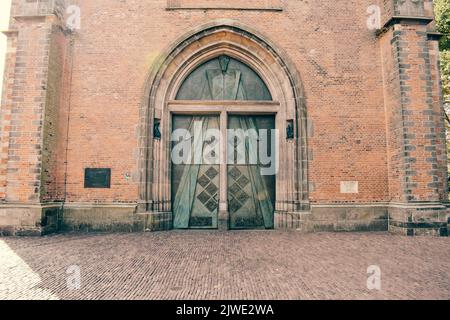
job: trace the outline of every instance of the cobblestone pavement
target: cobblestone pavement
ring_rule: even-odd
[[[378,233],[318,234],[301,234],[293,232],[262,231],[224,232],[175,231],[171,232],[136,234],[81,234],[58,235],[39,238],[0,238],[0,299],[234,299],[444,299],[450,299],[450,238],[411,238]],[[371,264],[381,267],[381,291],[371,291],[367,289],[367,269]],[[80,290],[69,290],[68,281],[71,286],[77,269],[69,268],[74,265],[80,267],[81,285]]]

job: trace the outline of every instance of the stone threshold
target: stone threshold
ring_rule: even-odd
[[[267,8],[245,7],[211,7],[206,6],[204,7],[200,6],[196,6],[188,7],[190,6],[185,6],[179,7],[171,6],[166,8],[167,11],[184,10],[212,10],[229,11],[233,11],[237,10],[242,11],[265,11],[278,12],[282,12],[283,8],[279,7]]]

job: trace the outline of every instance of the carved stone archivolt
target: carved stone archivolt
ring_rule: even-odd
[[[267,92],[261,91],[261,100],[271,100],[276,114],[275,126],[281,134],[280,157],[280,170],[276,178],[276,212],[296,212],[309,209],[308,184],[308,158],[307,151],[306,108],[300,76],[287,56],[272,43],[259,33],[233,21],[221,20],[199,28],[180,39],[176,45],[166,51],[152,68],[147,84],[140,115],[140,154],[139,158],[140,178],[140,211],[153,212],[172,212],[172,204],[170,152],[171,113],[168,108],[180,98],[195,101],[205,95],[208,100],[251,100],[246,85],[242,80],[246,77],[254,82],[260,81],[265,84]],[[189,77],[195,76],[195,70],[199,70],[204,85],[208,83],[209,91],[205,92],[203,87],[199,96],[189,96],[191,90],[184,90],[183,85]],[[153,139],[154,119],[159,119],[161,139]],[[293,139],[287,139],[286,123],[292,120]],[[238,63],[253,71],[257,77],[242,74],[243,68],[236,68]],[[220,89],[218,78],[230,84]],[[209,63],[216,64],[215,68],[201,68]],[[239,103],[233,105],[239,109]],[[199,110],[203,107],[199,104]]]

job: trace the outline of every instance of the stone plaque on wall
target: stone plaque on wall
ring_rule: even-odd
[[[340,187],[342,195],[343,194],[355,194],[359,193],[359,185],[358,181],[345,181],[341,182],[341,187]]]
[[[92,168],[88,168],[86,169],[85,170],[85,182],[84,184],[85,188],[110,188],[111,186],[111,169],[107,168],[97,169]]]
[[[167,8],[170,9],[226,9],[230,10],[234,9],[241,10],[282,10],[282,5],[281,0],[248,0],[244,1],[240,0],[226,0],[228,1],[220,0],[167,0]]]

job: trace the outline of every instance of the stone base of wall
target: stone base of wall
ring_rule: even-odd
[[[61,231],[104,232],[141,232],[145,230],[145,217],[136,214],[136,204],[130,204],[93,205],[89,204],[65,204],[61,220]]]
[[[413,205],[392,205],[389,209],[389,230],[391,233],[409,236],[448,236],[449,232],[450,216],[446,207],[440,204],[422,204],[418,203]]]
[[[307,233],[316,232],[388,232],[409,236],[448,236],[450,225],[450,213],[444,205],[440,204],[432,205],[428,204],[400,205],[393,204],[343,205],[328,204],[330,205],[312,205],[310,211],[290,212],[275,212],[275,228],[282,230],[294,230]],[[72,203],[70,204],[34,205],[24,205],[4,204],[0,206],[0,236],[39,236],[60,231],[67,232],[79,231],[84,232],[142,232],[163,231],[173,229],[173,216],[171,212],[148,212],[138,213],[138,206],[134,204],[86,204]]]
[[[46,205],[32,205],[10,204],[4,204],[0,206],[0,236],[40,236],[56,232],[60,229],[60,220],[62,212],[62,204]]]
[[[165,231],[173,229],[173,216],[172,212],[147,212],[145,213],[141,213],[138,215],[142,216],[145,222],[145,232]]]
[[[306,215],[310,215],[311,213],[310,211],[292,212],[276,211],[275,214],[275,229],[288,230],[300,230],[302,225],[302,221],[304,220]]]
[[[388,231],[388,213],[385,206],[359,206],[355,205],[351,206],[329,205],[313,205],[310,211],[298,212],[276,212],[275,219],[275,223],[276,229],[294,229],[303,232],[339,232]]]

